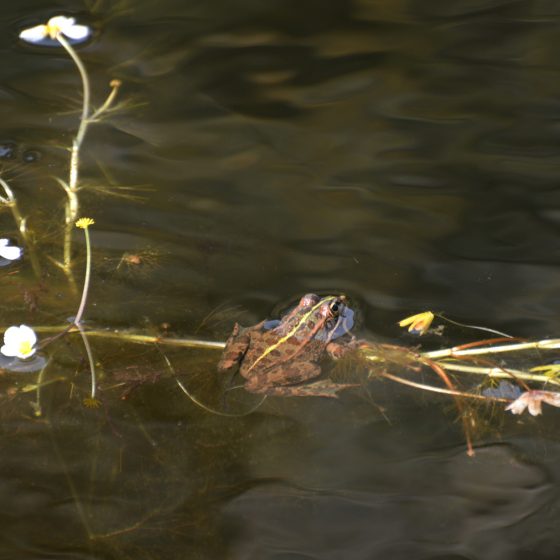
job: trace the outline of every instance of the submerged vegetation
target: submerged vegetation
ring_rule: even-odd
[[[86,262],[82,292],[74,319],[63,325],[5,325],[4,343],[0,351],[9,360],[1,365],[6,372],[38,371],[36,382],[19,388],[16,393],[26,394],[35,391],[36,397],[32,404],[35,416],[42,416],[41,388],[52,383],[67,382],[72,393],[76,390],[77,380],[58,375],[49,379],[47,374],[58,344],[63,337],[79,332],[87,360],[90,382],[87,397],[80,399],[87,408],[98,408],[102,403],[98,389],[98,369],[104,367],[95,358],[89,339],[102,338],[117,340],[121,343],[155,346],[162,353],[169,377],[175,377],[179,389],[207,411],[227,416],[236,416],[207,405],[191,393],[180,380],[163,352],[164,347],[181,347],[221,350],[225,343],[136,332],[99,329],[83,324],[91,282],[92,254],[89,228],[95,224],[93,218],[81,217],[80,193],[85,188],[80,179],[80,164],[82,149],[89,127],[113,110],[121,82],[115,79],[110,81],[110,93],[97,110],[92,105],[88,73],[74,45],[89,39],[93,34],[87,26],[77,24],[74,18],[55,16],[46,23],[23,30],[20,35],[21,40],[38,45],[50,41],[62,47],[73,62],[80,76],[82,88],[82,107],[77,131],[69,148],[68,177],[55,179],[65,194],[65,208],[61,234],[63,258],[51,260],[65,275],[72,290],[77,294],[72,240],[76,227],[83,230],[86,250]],[[542,413],[542,403],[560,408],[560,392],[548,390],[560,386],[560,366],[549,361],[544,354],[560,347],[560,340],[522,341],[483,327],[462,326],[492,332],[496,337],[433,351],[421,351],[410,347],[361,341],[354,349],[354,368],[362,371],[361,384],[384,379],[419,391],[443,394],[454,400],[466,436],[469,456],[474,454],[472,435],[476,430],[477,418],[474,403],[495,403],[514,414],[522,414],[526,409],[533,417]],[[30,230],[27,218],[21,211],[14,189],[5,178],[0,178],[0,185],[4,194],[0,199],[0,203],[10,210],[24,250],[36,278],[41,282],[43,264],[36,249],[36,232]],[[128,364],[123,374],[107,385],[108,389],[120,387],[124,400],[135,387],[145,382],[157,382],[162,372],[144,371],[135,364]],[[431,327],[436,315],[428,310],[403,319],[398,323],[412,335],[422,336],[435,331]],[[125,271],[129,268],[151,266],[154,254],[125,252],[116,266],[117,270]],[[248,369],[265,360],[269,363],[275,352],[302,324],[297,323],[288,334],[269,345]],[[0,239],[0,257],[6,261],[17,261],[23,256],[21,247],[11,245],[8,239]],[[252,405],[239,415],[250,414],[256,407]],[[49,336],[39,341],[36,334]],[[283,358],[279,365],[290,360],[289,356]],[[257,407],[264,401],[266,395],[259,400]],[[445,317],[438,317],[455,325]]]

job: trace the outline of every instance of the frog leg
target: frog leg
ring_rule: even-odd
[[[359,384],[350,384],[336,383],[329,379],[326,379],[305,385],[288,387],[278,389],[293,390],[292,392],[282,393],[283,396],[314,396],[323,397],[338,398],[338,392],[350,388],[360,386]]]
[[[353,339],[348,342],[343,343],[335,342],[331,342],[327,344],[326,349],[327,352],[330,357],[336,360],[341,358],[349,352],[355,350],[359,348],[363,345],[367,345],[364,340]]]
[[[335,383],[328,379],[324,379],[310,384],[302,385],[279,387],[273,387],[266,390],[260,391],[272,396],[301,396],[338,398],[338,392],[348,388],[359,386],[359,384],[345,384]]]
[[[229,371],[241,362],[250,344],[250,334],[249,329],[242,330],[239,324],[235,323],[231,334],[227,341],[222,355],[217,367],[218,371],[223,372],[227,372]]]
[[[249,392],[266,394],[272,396],[317,396],[337,398],[337,392],[344,389],[355,386],[351,384],[337,384],[328,379],[309,384],[297,385],[299,383],[315,378],[321,374],[321,369],[319,365],[311,362],[296,362],[291,364],[276,367],[267,372],[252,377],[246,382],[245,387]]]

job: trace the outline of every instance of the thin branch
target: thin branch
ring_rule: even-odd
[[[560,385],[560,380],[559,380],[543,375],[532,374],[524,371],[509,368],[491,367],[486,367],[470,366],[459,363],[440,361],[438,362],[444,369],[449,370],[475,374],[484,375],[490,378],[512,378],[512,374],[516,378],[522,379],[530,381],[548,383],[556,385]]]
[[[421,353],[423,357],[435,360],[448,357],[455,357],[491,354],[510,352],[515,352],[529,350],[547,350],[560,349],[560,339],[551,339],[532,342],[527,342],[516,344],[506,344],[498,346],[494,346],[481,348],[474,348],[462,350],[456,348],[457,347]]]
[[[437,387],[416,382],[405,379],[386,372],[382,372],[381,376],[396,382],[416,388],[437,393],[452,395],[457,397],[461,397],[487,401],[501,402],[508,403],[513,402],[509,399],[495,397],[489,397],[473,393],[469,393],[456,390],[446,389],[441,387]]]

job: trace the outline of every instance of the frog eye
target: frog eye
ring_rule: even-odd
[[[329,310],[333,316],[338,316],[342,310],[344,305],[341,299],[335,299],[329,306]]]

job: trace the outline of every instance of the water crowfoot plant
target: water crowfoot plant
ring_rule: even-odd
[[[90,397],[84,400],[84,404],[89,407],[96,407],[100,404],[96,397],[96,386],[97,388],[96,377],[95,364],[88,338],[81,324],[81,320],[86,306],[90,283],[91,273],[91,245],[89,233],[89,227],[95,223],[93,219],[89,218],[80,218],[76,223],[76,227],[83,229],[86,243],[86,271],[80,304],[75,318],[73,323],[78,329],[82,338],[88,359],[91,376],[91,392]]]
[[[95,223],[92,218],[81,218],[76,223],[76,227],[84,230],[86,245],[86,269],[83,290],[77,313],[71,325],[58,335],[49,340],[43,342],[42,349],[61,336],[67,333],[72,327],[76,327],[80,333],[85,347],[91,373],[91,394],[89,398],[84,400],[84,404],[91,407],[98,406],[99,402],[96,398],[96,378],[95,365],[90,345],[81,323],[86,306],[90,283],[91,273],[91,245],[88,228]],[[15,358],[19,360],[26,360],[32,357],[37,349],[37,336],[32,328],[23,324],[19,326],[11,326],[5,332],[3,345],[0,349],[0,353],[6,357]],[[0,239],[0,256],[10,259],[15,259],[21,257],[21,250],[17,247],[9,247],[7,239]],[[38,394],[35,409],[36,416],[41,414],[39,391],[46,368],[42,359],[39,363],[41,370],[37,382]],[[16,363],[7,368],[13,371],[24,371]]]
[[[91,243],[89,233],[89,227],[94,225],[95,221],[92,218],[84,217],[77,220],[75,224],[77,228],[83,229],[86,243],[86,267],[83,288],[79,306],[75,317],[70,325],[57,335],[43,343],[43,348],[69,332],[74,327],[79,331],[86,351],[91,377],[91,386],[90,397],[84,399],[84,403],[87,407],[92,408],[98,407],[100,404],[96,397],[97,387],[95,362],[93,358],[93,354],[85,331],[81,322],[86,306],[89,291],[91,276],[91,266],[92,260]]]
[[[83,63],[73,46],[71,40],[76,43],[83,42],[90,38],[92,32],[88,26],[77,24],[75,18],[63,16],[56,16],[49,19],[47,23],[22,30],[19,35],[20,39],[27,42],[40,45],[47,39],[55,40],[63,47],[73,61],[79,73],[82,84],[82,108],[78,130],[72,142],[68,182],[56,177],[57,182],[61,185],[67,196],[67,201],[65,209],[65,224],[63,258],[62,263],[56,262],[64,271],[73,284],[73,278],[71,268],[72,236],[72,228],[79,214],[79,179],[80,151],[90,123],[98,121],[110,109],[114,102],[121,84],[120,80],[112,80],[110,84],[111,90],[107,98],[98,110],[93,111],[91,105],[91,90],[89,76]]]

